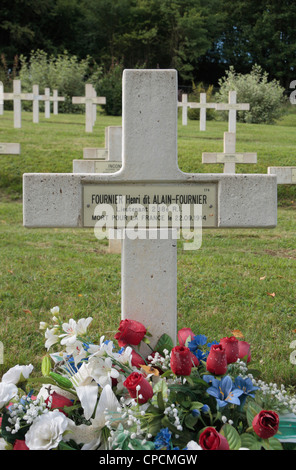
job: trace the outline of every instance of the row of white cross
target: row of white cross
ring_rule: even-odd
[[[21,128],[21,101],[33,101],[33,123],[39,123],[39,102],[42,101],[45,103],[45,118],[50,118],[50,103],[53,102],[53,113],[58,115],[58,103],[66,100],[64,97],[58,96],[58,91],[53,89],[53,96],[50,95],[50,88],[45,88],[44,96],[39,93],[39,85],[33,85],[33,93],[21,93],[21,80],[13,80],[13,92],[9,93],[4,93],[3,83],[0,81],[0,115],[2,115],[4,110],[4,101],[11,100],[13,101],[14,115],[14,128]],[[72,104],[84,104],[86,109],[85,118],[86,116],[85,128],[86,132],[92,132],[96,119],[96,110],[98,104],[106,104],[106,97],[97,97],[95,89],[91,84],[85,84],[85,97],[72,97]]]
[[[232,133],[236,133],[237,111],[247,111],[250,109],[250,105],[247,103],[237,103],[237,91],[230,91],[228,103],[219,103],[207,102],[207,97],[206,93],[200,93],[200,102],[188,102],[188,98],[187,94],[182,94],[182,101],[178,103],[178,107],[182,107],[182,124],[187,126],[187,114],[188,108],[195,109],[200,109],[200,130],[205,132],[206,128],[206,109],[214,109],[217,111],[229,111],[229,117],[228,121],[229,125],[228,131]]]
[[[228,111],[228,132],[224,132],[224,147],[223,152],[209,153],[205,151],[202,155],[202,163],[207,164],[211,164],[220,163],[224,165],[224,173],[235,173],[235,168],[236,164],[253,164],[257,163],[257,153],[236,153],[236,124],[238,111],[247,111],[250,107],[248,103],[237,103],[237,95],[236,91],[230,91],[228,103],[207,103],[206,98],[206,93],[200,93],[200,103],[192,102],[188,102],[187,95],[182,94],[182,102],[178,102],[178,107],[182,107],[182,124],[187,125],[187,108],[200,108],[200,130],[206,130],[206,109],[210,108],[219,111]],[[4,93],[2,82],[0,82],[0,114],[3,113],[3,100],[14,100],[14,125],[17,129],[21,127],[21,100],[33,100],[33,123],[39,123],[39,101],[45,101],[45,117],[50,118],[50,102],[54,102],[54,114],[58,114],[58,102],[66,100],[64,97],[59,97],[57,90],[53,90],[53,96],[50,96],[50,89],[45,87],[45,95],[39,95],[39,85],[33,85],[33,93],[21,93],[21,80],[13,80],[13,93]],[[105,97],[97,97],[94,87],[90,84],[85,84],[85,97],[72,97],[72,104],[84,104],[86,109],[85,118],[85,128],[86,132],[92,132],[96,119],[96,115],[97,105],[107,103]],[[279,184],[296,184],[296,169],[293,167],[268,167],[268,173],[273,174],[277,174]],[[102,163],[94,166],[94,160],[104,158],[102,154],[103,149],[85,149],[85,157],[93,160],[89,165],[97,171],[102,168]],[[20,154],[20,144],[8,143],[0,143],[0,154]],[[115,167],[109,164],[105,169],[108,171]],[[87,164],[77,161],[78,166]]]
[[[13,93],[4,93],[3,83],[0,81],[0,115],[3,114],[3,104],[5,100],[13,100],[14,104],[14,128],[21,128],[21,101],[33,101],[33,123],[39,123],[39,101],[45,102],[45,117],[50,118],[50,103],[54,102],[54,114],[58,114],[58,102],[65,101],[65,97],[58,97],[58,90],[53,90],[53,96],[50,96],[50,89],[46,87],[44,95],[40,95],[39,90],[39,85],[33,85],[33,93],[21,93],[21,80],[13,80]],[[236,132],[236,125],[237,111],[244,110],[249,110],[249,104],[245,103],[237,103],[237,92],[232,90],[229,94],[229,103],[207,103],[206,98],[206,93],[200,93],[200,103],[196,102],[189,102],[186,94],[182,94],[182,102],[178,102],[178,107],[182,107],[182,124],[187,126],[187,108],[200,108],[200,131],[206,131],[206,109],[214,109],[218,111],[229,111],[229,132]],[[96,92],[92,84],[85,84],[85,97],[72,96],[72,104],[84,104],[86,120],[85,127],[86,132],[92,132],[96,117],[96,113],[97,105],[102,105],[106,104],[106,97],[97,97]]]
[[[64,101],[66,98],[58,96],[58,91],[53,89],[53,94],[51,97],[49,88],[45,88],[43,96],[39,92],[39,85],[33,85],[33,89],[32,93],[21,93],[21,80],[13,80],[13,92],[9,93],[4,93],[4,90],[2,82],[0,82],[0,115],[3,115],[4,109],[4,101],[13,101],[14,115],[14,128],[21,128],[21,101],[33,101],[33,123],[39,123],[39,102],[42,101],[45,103],[45,118],[50,118],[50,103],[53,102],[53,113],[58,115],[58,102]]]

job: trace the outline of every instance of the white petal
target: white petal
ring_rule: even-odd
[[[77,395],[79,399],[84,410],[84,415],[87,420],[90,419],[94,411],[97,402],[98,394],[98,385],[94,382],[93,381],[90,385],[80,386],[76,388]]]
[[[104,411],[107,410],[111,412],[116,412],[118,408],[120,405],[110,385],[106,385],[103,389],[100,397],[96,411],[95,418],[96,425],[97,425],[102,428],[105,424],[105,416]]]

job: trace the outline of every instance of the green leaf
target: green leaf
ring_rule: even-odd
[[[205,405],[201,402],[195,401],[193,402],[191,402],[191,406],[190,409],[192,410],[196,409],[200,409]]]
[[[220,432],[227,440],[229,444],[230,450],[238,450],[241,446],[241,440],[240,436],[235,428],[229,424],[224,424],[220,431]]]
[[[253,401],[249,403],[246,411],[246,415],[248,423],[249,426],[252,427],[252,423],[254,418],[262,409],[260,405]]]
[[[66,450],[70,451],[77,450],[79,449],[76,449],[67,443],[63,441],[61,441],[58,446],[58,449],[61,450]]]
[[[267,450],[283,450],[282,444],[281,443],[277,438],[273,437],[266,440],[262,440],[262,446]]]
[[[163,352],[166,348],[169,352],[173,349],[174,345],[172,340],[170,336],[166,334],[163,334],[159,339],[157,343],[155,348],[154,348],[156,352],[158,352],[163,355],[165,354]]]
[[[245,433],[240,436],[241,440],[241,447],[250,449],[251,450],[260,450],[261,448],[261,443],[258,441],[257,436],[256,436],[253,434]]]
[[[162,392],[158,392],[157,394],[157,398],[158,408],[161,410],[159,411],[164,411],[165,407],[164,401],[163,399]]]
[[[194,431],[195,430],[195,426],[198,420],[198,417],[194,417],[192,414],[188,414],[185,418],[185,424],[187,428]]]

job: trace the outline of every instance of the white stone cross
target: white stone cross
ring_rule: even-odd
[[[202,163],[206,164],[210,164],[219,163],[224,164],[224,173],[235,173],[236,164],[257,164],[257,153],[236,153],[236,133],[232,132],[224,132],[224,153],[206,153],[206,152],[202,154]]]
[[[44,101],[45,99],[45,95],[40,95],[39,92],[39,85],[35,84],[34,86],[33,84],[33,123],[39,123],[39,101]]]
[[[50,118],[50,107],[51,99],[50,92],[50,88],[46,87],[48,88],[45,88],[44,93],[45,99],[44,97],[45,105],[45,118],[48,119]]]
[[[21,93],[21,81],[19,80],[13,80],[13,93],[3,93],[3,99],[6,100],[13,100],[14,114],[14,128],[21,128],[21,102],[22,100],[27,101],[33,101],[33,93]]]
[[[182,123],[183,125],[187,125],[187,111],[189,106],[188,99],[188,95],[186,94],[182,94],[182,101],[180,102],[178,102],[178,107],[181,107],[182,109]]]
[[[115,218],[121,214],[120,209],[130,209],[130,202],[141,201],[136,207],[141,208],[152,203],[152,208],[164,209],[175,200],[172,209],[176,209],[178,220],[181,201],[189,203],[190,208],[203,206],[202,219],[206,227],[222,228],[275,227],[277,222],[277,192],[276,177],[271,175],[192,174],[183,172],[179,169],[177,159],[177,70],[124,70],[123,77],[123,165],[120,171],[110,174],[37,174],[24,174],[23,179],[23,222],[26,227],[96,227],[102,210],[115,207]],[[152,335],[151,346],[155,345],[161,335],[166,333],[176,340],[177,326],[177,248],[176,231],[172,228],[157,226],[157,220],[147,227],[145,217],[151,213],[144,212],[144,219],[135,235],[135,226],[122,222],[121,314],[123,318],[137,319],[148,327]],[[107,225],[114,223],[113,217],[106,217]],[[159,206],[157,201],[168,201]]]
[[[58,90],[56,89],[53,90],[53,95],[50,99],[51,102],[53,102],[53,113],[54,115],[58,115],[58,103],[60,102],[64,102],[66,97],[58,96]]]
[[[4,99],[3,93],[4,95],[4,89],[2,81],[0,81],[0,115],[3,115],[4,109],[4,101],[3,97]]]
[[[277,184],[290,185],[295,185],[296,183],[296,167],[290,167],[286,166],[288,167],[268,167],[268,174],[276,175],[277,177]]]
[[[96,168],[106,168],[106,171],[101,172],[109,172],[108,169],[112,170],[115,168],[119,169],[118,163],[122,162],[122,126],[109,126],[105,128],[105,148],[87,148],[83,149],[83,157],[84,161],[80,160],[73,160],[73,172],[77,173],[86,172],[93,172],[98,173],[102,171],[96,171]],[[110,165],[110,163],[118,165]]]
[[[236,132],[236,128],[237,112],[245,110],[246,111],[250,109],[250,105],[247,103],[237,103],[237,92],[235,91],[230,91],[229,94],[229,99],[228,103],[217,103],[216,106],[216,110],[219,111],[228,111],[229,113],[228,126],[228,131],[231,132],[235,133]]]
[[[94,123],[94,114],[93,105],[106,104],[106,97],[98,97],[94,96],[94,90],[92,84],[85,84],[85,97],[72,97],[72,104],[85,104],[85,119],[86,117],[85,130],[87,132],[92,132]]]
[[[20,153],[20,144],[18,143],[0,143],[0,155],[19,155]]]
[[[216,103],[210,103],[212,102],[207,103],[207,97],[206,93],[200,93],[200,103],[194,103],[196,102],[189,103],[191,109],[192,108],[200,109],[200,131],[206,131],[206,110],[209,109],[216,109]]]

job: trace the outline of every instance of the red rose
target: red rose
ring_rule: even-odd
[[[172,370],[174,374],[179,375],[185,376],[189,376],[191,372],[192,366],[192,360],[191,356],[192,354],[189,348],[188,348],[184,346],[176,346],[172,349],[171,354],[170,365]]]
[[[179,343],[181,346],[185,346],[186,345],[186,341],[190,336],[190,341],[192,341],[195,335],[194,334],[190,328],[183,328],[178,331],[178,339]]]
[[[132,350],[131,357],[131,362],[132,366],[139,368],[143,365],[145,365],[145,360],[140,356],[142,355],[138,354],[135,350]]]
[[[247,357],[247,362],[248,364],[251,360],[250,344],[244,341],[239,341],[239,359],[243,359],[246,355]]]
[[[216,429],[212,427],[207,427],[201,434],[199,440],[199,444],[202,448],[204,450],[229,450],[229,446],[228,442],[226,438],[216,431]]]
[[[260,438],[264,439],[268,439],[273,436],[278,432],[279,426],[279,417],[277,413],[273,411],[262,410],[261,412],[254,417],[252,424],[253,428],[255,432]]]
[[[13,451],[14,450],[20,451],[29,450],[29,449],[26,444],[25,441],[26,440],[17,440],[19,439],[15,440],[13,447]]]
[[[132,372],[127,378],[124,382],[123,385],[127,388],[129,393],[132,398],[136,399],[139,404],[143,404],[147,402],[153,395],[153,391],[152,387],[142,374],[137,372]]]
[[[224,375],[227,371],[227,363],[226,352],[222,345],[218,343],[218,345],[215,344],[211,346],[210,352],[207,358],[206,365],[207,370],[211,373],[215,375]]]
[[[239,341],[233,336],[231,337],[226,337],[221,339],[220,342],[224,348],[226,352],[226,356],[227,362],[228,364],[236,362],[239,356],[239,344],[238,346]]]
[[[195,354],[191,352],[191,360],[193,364],[195,367],[199,366],[200,363],[199,360],[195,355]]]
[[[63,409],[66,406],[73,406],[73,401],[59,394],[54,391],[45,401],[46,404],[48,408],[53,409],[57,409],[62,412],[67,416]]]
[[[119,330],[115,335],[115,339],[119,341],[122,346],[129,344],[132,345],[137,345],[141,342],[145,335],[147,330],[144,325],[137,321],[133,320],[126,319],[120,321]]]

